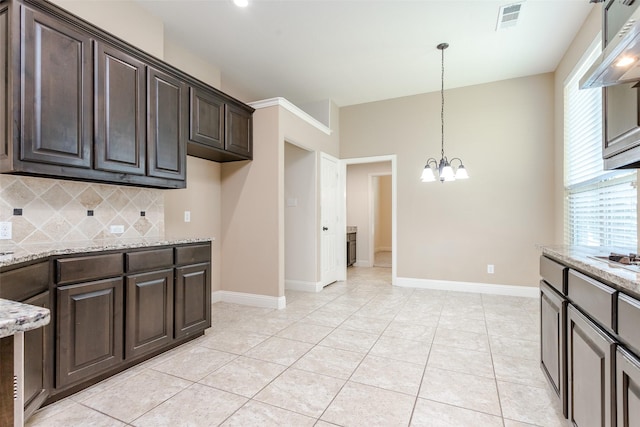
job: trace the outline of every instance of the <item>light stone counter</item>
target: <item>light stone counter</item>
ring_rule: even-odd
[[[13,335],[19,332],[24,332],[47,325],[50,321],[50,313],[49,309],[21,303],[4,299],[0,299],[0,338],[2,338]]]
[[[5,267],[58,255],[68,255],[76,253],[84,253],[149,247],[204,242],[202,243],[210,242],[215,239],[209,238],[174,238],[167,237],[163,238],[120,238],[84,241],[61,242],[41,244],[17,245],[0,245],[0,267]]]
[[[557,260],[561,263],[574,268],[610,284],[621,291],[640,299],[640,267],[634,266],[625,266],[614,262],[610,262],[606,260],[594,259],[594,257],[600,256],[607,257],[612,251],[606,248],[596,247],[564,246],[542,246],[542,253],[550,258]],[[613,252],[626,254],[628,252],[617,250],[612,250]],[[638,271],[633,271],[634,267]]]

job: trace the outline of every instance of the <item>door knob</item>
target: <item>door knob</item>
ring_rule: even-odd
[[[328,227],[324,227],[323,225],[322,230],[324,231],[328,231]]]

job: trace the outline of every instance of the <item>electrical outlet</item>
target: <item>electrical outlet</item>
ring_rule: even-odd
[[[494,265],[492,264],[488,264],[487,267],[487,273],[490,274],[494,274]]]
[[[111,234],[120,234],[124,233],[124,225],[111,225],[109,229]]]
[[[188,223],[188,221],[189,223],[191,219],[190,216],[190,211],[184,211],[184,222]]]
[[[5,240],[12,239],[12,223],[10,222],[0,222],[0,239]]]

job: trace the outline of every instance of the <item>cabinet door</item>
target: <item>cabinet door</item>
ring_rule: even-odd
[[[541,365],[542,369],[552,386],[556,394],[560,397],[564,415],[567,416],[566,377],[566,341],[565,337],[566,323],[566,311],[567,301],[549,287],[544,281],[540,282],[541,297],[540,302],[541,342]]]
[[[615,343],[603,330],[583,315],[574,307],[570,304],[567,311],[567,340],[568,372],[569,422],[578,427],[594,426],[611,427],[615,425],[615,410],[612,406],[612,395],[614,391],[612,387],[615,352]]]
[[[640,360],[629,352],[619,347],[616,353],[616,377],[617,391],[616,395],[617,403],[617,423],[618,427],[640,427]]]
[[[159,271],[129,276],[126,280],[126,312],[125,323],[126,327],[125,336],[126,343],[125,352],[126,358],[132,358],[162,347],[170,343],[173,337],[173,269]]]
[[[89,36],[64,23],[42,13],[22,7],[23,18],[21,36],[23,49],[22,64],[22,115],[20,159],[29,161],[85,168],[91,168],[92,114],[92,81],[91,40]]]
[[[224,134],[224,103],[222,99],[217,98],[214,94],[195,87],[190,87],[189,136],[189,140],[224,150],[224,144],[223,140]]]
[[[24,337],[24,344],[25,348],[24,357],[24,397],[25,419],[27,418],[40,407],[49,394],[52,384],[52,367],[53,343],[51,333],[51,323],[43,327],[33,330],[25,332]],[[47,291],[22,302],[23,303],[40,307],[50,308],[50,293]]]
[[[8,119],[9,109],[9,96],[10,90],[9,85],[9,81],[7,73],[9,65],[8,57],[9,51],[9,13],[8,4],[0,4],[0,161],[7,161],[9,153],[9,142],[8,123],[11,123]]]
[[[211,270],[210,263],[203,263],[176,268],[175,297],[175,337],[180,338],[202,331],[211,325]]]
[[[226,120],[225,125],[225,150],[242,156],[248,159],[252,159],[252,114],[243,109],[230,104],[226,104],[225,116]]]
[[[139,175],[145,175],[146,145],[146,108],[145,65],[140,61],[104,43],[95,43],[96,103],[95,169]]]
[[[57,289],[57,311],[56,388],[60,388],[79,381],[93,377],[121,363],[123,359],[123,278],[108,279],[59,287]]]
[[[174,77],[148,66],[147,72],[148,76],[147,80],[148,88],[147,92],[148,106],[148,142],[147,146],[148,156],[148,168],[147,172],[149,176],[179,180],[185,180],[186,158],[186,140],[187,88],[185,84]]]

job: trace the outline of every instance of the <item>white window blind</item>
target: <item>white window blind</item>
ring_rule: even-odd
[[[636,170],[604,171],[602,157],[602,89],[579,89],[579,81],[595,58],[601,53],[599,43],[595,43],[569,78],[564,88],[564,176],[565,198],[565,243],[572,245],[603,246],[635,251],[637,246],[637,203]]]

